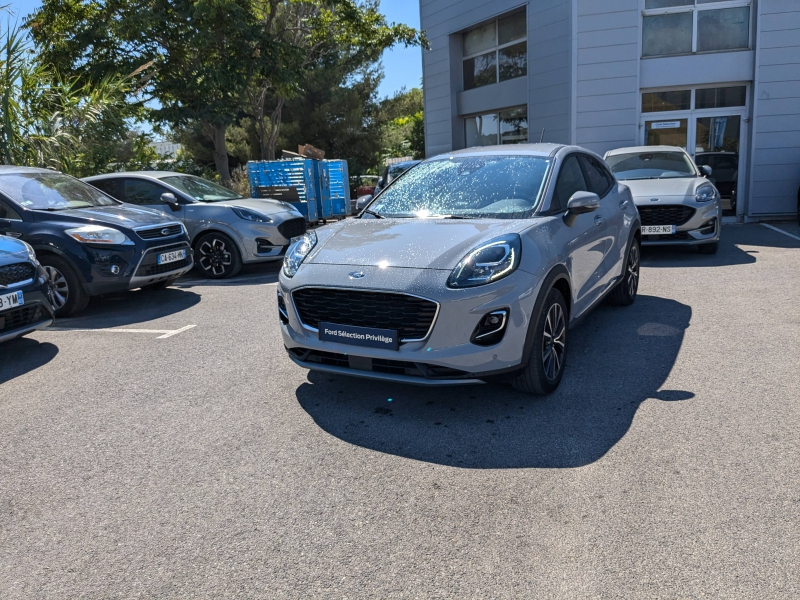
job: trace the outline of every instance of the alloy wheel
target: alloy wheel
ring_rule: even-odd
[[[52,266],[45,266],[44,268],[47,274],[49,282],[49,298],[55,310],[59,310],[67,303],[69,296],[69,287],[66,278],[59,270]]]
[[[627,268],[627,280],[628,292],[631,297],[635,296],[638,289],[639,269],[639,248],[637,243],[632,243],[629,253]]]
[[[223,275],[227,269],[232,265],[233,259],[224,241],[218,238],[212,238],[211,240],[205,241],[199,246],[198,251],[200,255],[199,264],[203,269],[216,275]]]
[[[547,378],[551,380],[555,380],[559,373],[563,365],[564,361],[566,334],[566,324],[564,312],[560,304],[555,303],[550,306],[544,325],[543,334],[543,349],[542,356],[544,371]]]

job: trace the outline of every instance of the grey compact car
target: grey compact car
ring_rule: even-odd
[[[713,171],[707,164],[698,168],[687,153],[681,147],[661,146],[644,146],[617,149],[606,153],[605,158],[616,178],[624,183],[630,190],[641,217],[643,245],[695,245],[701,253],[712,254],[717,252],[721,229],[722,206],[718,190],[707,178]]]
[[[302,235],[307,230],[307,223],[300,212],[291,204],[275,200],[244,198],[231,190],[199,177],[175,172],[142,171],[118,173],[88,177],[83,180],[121,201],[158,210],[182,221],[187,229],[195,255],[195,267],[204,275],[211,278],[226,278],[235,275],[244,264],[280,260],[293,237]]]
[[[469,149],[426,160],[382,192],[361,216],[306,233],[289,247],[279,279],[277,302],[283,340],[292,361],[305,368],[375,379],[434,385],[510,380],[519,391],[544,395],[556,389],[564,373],[569,327],[606,297],[619,306],[633,303],[638,290],[640,231],[639,216],[627,187],[617,182],[600,157],[579,147],[545,144]]]

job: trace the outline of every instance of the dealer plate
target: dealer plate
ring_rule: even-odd
[[[344,325],[323,322],[319,323],[319,340],[375,348],[398,350],[399,346],[398,331],[392,330]]]
[[[19,291],[8,294],[0,295],[0,311],[3,311],[20,306],[24,305],[24,296],[22,291]]]
[[[157,262],[159,265],[178,261],[186,258],[186,249],[169,252],[160,254],[158,257]]]
[[[657,226],[642,226],[641,231],[642,235],[667,234],[674,234],[676,231],[676,225],[659,225]]]

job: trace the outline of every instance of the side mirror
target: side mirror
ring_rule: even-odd
[[[166,192],[160,195],[160,200],[170,206],[171,210],[176,211],[180,210],[180,205],[177,199],[173,193]]]
[[[357,199],[356,207],[358,211],[362,210],[365,207],[372,201],[374,195],[364,195]]]
[[[598,195],[594,193],[586,191],[579,191],[571,196],[567,203],[567,210],[563,218],[566,225],[572,227],[578,215],[596,211],[600,206],[600,199]]]
[[[385,181],[383,177],[379,178],[376,184],[377,187],[381,188],[385,185]]]
[[[712,172],[712,168],[707,165],[703,165],[699,167],[699,169],[702,175],[707,178],[711,176]]]

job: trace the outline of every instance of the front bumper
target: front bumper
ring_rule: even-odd
[[[237,233],[243,250],[242,257],[244,263],[277,261],[282,259],[290,243],[290,239],[280,233],[278,229],[284,220],[278,220],[272,223],[243,222],[237,224]],[[297,216],[288,220],[298,220]]]
[[[31,332],[45,328],[53,323],[54,317],[52,309],[45,290],[46,283],[37,281],[36,285],[19,288],[15,288],[11,291],[19,289],[23,292],[25,301],[24,305],[0,312],[0,343],[13,339]]]
[[[719,199],[710,202],[700,203],[690,199],[678,198],[674,199],[665,199],[655,204],[648,199],[634,199],[641,216],[642,225],[659,224],[676,224],[676,232],[672,234],[650,235],[642,234],[642,246],[660,245],[693,246],[702,244],[718,242],[720,238],[722,210]],[[689,219],[681,223],[663,223],[654,216],[650,220],[647,212],[662,210],[679,209],[688,208],[694,211]]]
[[[281,274],[278,289],[286,308],[281,317],[281,328],[284,344],[292,360],[303,368],[376,379],[427,385],[448,385],[480,382],[485,379],[505,376],[520,371],[531,313],[541,284],[533,275],[520,270],[495,283],[470,289],[454,290],[445,286],[449,271],[403,268],[358,267],[365,273],[365,278],[353,280],[348,278],[353,266],[306,264],[292,280]],[[292,292],[305,287],[333,288],[414,295],[438,303],[439,308],[427,336],[423,340],[401,343],[398,350],[366,347],[320,340],[314,325],[304,324],[292,299]],[[471,343],[470,339],[479,321],[488,313],[500,309],[509,310],[504,336],[499,343],[489,346],[481,346]]]

